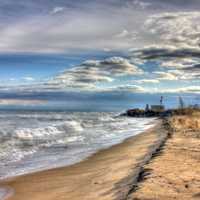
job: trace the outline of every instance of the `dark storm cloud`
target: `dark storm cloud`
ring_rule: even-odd
[[[184,68],[184,70],[189,71],[194,70],[195,71],[199,71],[200,73],[200,64],[195,64],[197,65],[194,65],[190,67]]]
[[[140,57],[140,58],[149,60],[152,59],[172,58],[180,58],[195,57],[200,58],[200,49],[196,49],[188,48],[189,49],[183,48],[178,48],[176,49],[172,48],[165,46],[167,47],[163,47],[151,46],[153,47],[149,47],[142,49],[133,51],[133,54],[135,54]]]
[[[169,4],[175,6],[175,5],[178,6],[182,7],[185,6],[185,7],[188,6],[194,7],[199,6],[200,6],[200,4],[199,0],[166,0],[168,1],[162,0],[150,0],[148,1],[153,3],[153,1],[156,5],[157,3],[164,4]]]
[[[159,80],[195,80],[200,77],[200,64],[197,63],[200,62],[200,49],[195,49],[189,48],[187,49],[183,48],[161,47],[154,46],[134,51],[133,54],[135,57],[139,58],[144,62],[146,62],[150,60],[159,63],[162,68],[165,68],[164,71],[153,72],[157,75]]]
[[[146,0],[143,2],[147,2],[152,4],[152,8],[157,9],[166,10],[170,11],[171,8],[171,11],[178,10],[195,10],[193,9],[198,10],[200,7],[200,1],[198,0]]]

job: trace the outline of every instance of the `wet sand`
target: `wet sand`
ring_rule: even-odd
[[[133,137],[123,142],[108,149],[100,151],[89,158],[77,164],[71,166],[39,172],[14,178],[9,180],[6,180],[0,183],[0,187],[8,189],[11,193],[11,197],[5,198],[9,200],[104,200],[125,199],[136,181],[142,166],[149,160],[155,151],[166,138],[167,134],[161,123],[160,122],[157,126],[139,135]]]
[[[200,113],[196,115],[186,116],[180,116],[174,117],[170,119],[169,123],[172,129],[172,137],[168,139],[163,149],[156,155],[154,157],[149,164],[145,165],[143,169],[139,180],[138,187],[128,196],[127,200],[174,200],[172,199],[181,200],[195,200],[200,199]]]

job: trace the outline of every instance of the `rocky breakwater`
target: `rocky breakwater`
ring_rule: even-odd
[[[173,113],[169,110],[165,111],[158,111],[150,110],[146,111],[141,109],[130,109],[126,111],[123,115],[133,117],[162,117],[171,115]]]

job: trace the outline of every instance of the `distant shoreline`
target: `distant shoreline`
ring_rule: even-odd
[[[26,175],[2,181],[0,185],[5,188],[12,188],[14,191],[14,195],[7,199],[12,200],[24,200],[28,198],[30,200],[37,200],[35,199],[45,200],[88,199],[97,199],[101,200],[106,199],[110,200],[117,196],[126,195],[130,189],[131,186],[138,175],[141,167],[145,163],[150,159],[152,154],[165,139],[167,134],[160,123],[154,127],[145,132],[130,138],[121,143],[104,150],[102,150],[85,160],[72,166],[49,170]]]

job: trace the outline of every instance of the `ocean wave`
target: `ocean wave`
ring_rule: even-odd
[[[84,130],[84,128],[80,122],[76,121],[66,121],[60,125],[59,125],[56,127],[60,130],[63,130],[67,132],[65,133],[68,133],[72,131],[75,132],[80,132]]]
[[[26,140],[41,139],[48,139],[50,137],[57,135],[61,133],[62,132],[57,129],[57,128],[53,126],[48,126],[50,127],[39,128],[31,129],[27,128],[21,129],[15,131],[15,136],[20,139]]]
[[[0,161],[5,164],[19,161],[26,157],[35,153],[41,148],[65,148],[69,143],[73,143],[77,141],[83,141],[84,137],[80,135],[80,132],[84,130],[80,122],[73,120],[65,121],[55,124],[47,126],[36,128],[24,128],[20,127],[13,130],[9,126],[0,130]]]
[[[48,126],[45,126],[37,128],[17,128],[14,130],[9,130],[9,127],[0,130],[0,138],[1,142],[4,140],[13,138],[21,140],[41,140],[46,139],[44,140],[54,139],[52,138],[57,137],[60,135],[67,135],[78,133],[84,130],[84,128],[81,124],[80,122],[74,121],[70,120],[72,121],[66,121]]]
[[[111,145],[116,144],[133,135],[140,133],[154,124],[153,119],[139,119],[120,117],[115,117],[117,113],[48,113],[33,113],[29,113],[21,114],[17,113],[6,115],[0,119],[0,178],[10,176],[10,174],[22,174],[31,171],[29,170],[45,169],[52,165],[52,163],[57,166],[65,164],[71,164],[103,148],[107,148]]]

